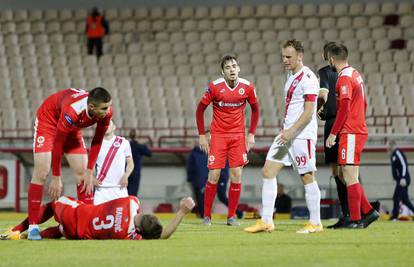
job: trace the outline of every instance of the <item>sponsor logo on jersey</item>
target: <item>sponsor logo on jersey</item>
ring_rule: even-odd
[[[239,107],[243,105],[245,103],[243,102],[238,102],[234,103],[219,101],[218,104],[218,106],[223,107]]]
[[[348,89],[346,85],[342,86],[341,87],[341,94],[347,94]]]
[[[224,93],[225,91],[225,89],[223,88],[218,92],[220,93]]]
[[[70,117],[69,115],[65,114],[64,116],[65,120],[70,124],[68,125],[73,125],[73,121]]]
[[[238,92],[240,95],[244,95],[245,91],[245,89],[244,88],[240,88],[238,91]]]

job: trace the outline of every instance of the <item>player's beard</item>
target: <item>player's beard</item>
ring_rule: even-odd
[[[337,71],[336,67],[332,64],[331,60],[329,60],[329,65],[333,72],[337,72]]]

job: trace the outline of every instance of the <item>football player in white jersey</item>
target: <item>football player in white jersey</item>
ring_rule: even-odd
[[[285,67],[289,72],[285,86],[285,113],[283,129],[276,137],[268,152],[264,166],[262,170],[263,177],[262,200],[263,211],[261,219],[257,221],[255,225],[245,228],[245,231],[250,233],[265,232],[269,232],[274,231],[273,214],[277,192],[277,185],[276,176],[284,166],[293,166],[300,176],[305,188],[305,197],[310,216],[309,222],[301,229],[296,233],[314,233],[323,231],[323,227],[320,220],[320,191],[314,176],[316,170],[315,151],[317,136],[316,102],[319,91],[319,83],[315,74],[307,67],[303,65],[303,59],[304,49],[301,42],[294,39],[285,42],[282,48],[282,56]]]
[[[128,195],[127,188],[129,176],[133,170],[134,164],[131,153],[130,142],[123,137],[114,135],[116,127],[113,121],[111,121],[110,125],[105,135],[96,163],[96,175],[99,185],[95,188],[94,205],[96,205],[118,198],[127,197]]]

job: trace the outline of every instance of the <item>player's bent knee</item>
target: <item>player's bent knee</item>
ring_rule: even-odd
[[[301,178],[304,185],[309,184],[315,181],[316,181],[314,176],[313,173],[306,173],[302,175],[301,174]]]
[[[265,165],[262,169],[262,174],[263,178],[269,178],[267,179],[275,178],[276,174],[275,176],[274,171],[270,170],[272,169],[266,166]]]

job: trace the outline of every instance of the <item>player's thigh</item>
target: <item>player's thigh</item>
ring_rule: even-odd
[[[294,139],[290,148],[291,153],[293,162],[296,166],[299,174],[302,175],[315,172],[316,170],[316,141],[308,139]]]
[[[266,158],[266,161],[263,169],[273,169],[274,164],[270,164],[271,162],[282,164],[282,166],[290,166],[291,164],[290,159],[289,161],[288,148],[284,145],[279,145],[276,138],[275,138],[271,146],[268,151]]]
[[[65,142],[63,146],[63,152],[66,154],[87,154],[86,146],[81,132],[80,130],[76,130],[76,131],[70,133],[67,137]]]
[[[275,178],[280,171],[285,165],[285,164],[281,162],[277,162],[272,160],[266,160],[264,165],[262,169],[262,174],[263,178]]]
[[[345,165],[360,165],[360,157],[364,147],[367,139],[367,135],[351,134],[341,134],[339,138],[338,157],[338,164],[342,166]]]
[[[246,148],[245,135],[243,134],[238,134],[228,138],[228,152],[229,167],[232,168],[240,167],[244,166],[248,163],[247,152]]]
[[[44,183],[50,171],[52,154],[51,152],[43,152],[39,153],[34,153],[34,165],[32,177],[32,182],[42,182]]]
[[[225,137],[220,135],[212,134],[211,136],[209,153],[208,156],[208,165],[207,165],[210,170],[217,169],[221,169],[225,167],[227,156],[227,141]]]

